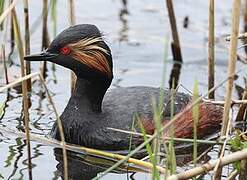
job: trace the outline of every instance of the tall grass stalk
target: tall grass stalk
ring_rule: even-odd
[[[6,0],[1,0],[0,3],[0,17],[2,14],[4,9],[5,1]],[[3,23],[4,22],[0,23],[0,30],[3,30]]]
[[[13,16],[11,13],[10,20],[10,43],[11,41],[10,46],[10,51],[8,57],[9,57],[8,60],[9,60],[12,65],[13,63],[13,62],[11,58],[12,53],[13,54],[15,47],[14,31],[14,27]],[[14,2],[13,0],[9,0],[9,4],[15,3]]]
[[[164,104],[164,99],[165,91],[164,86],[165,88],[166,70],[167,57],[168,47],[168,37],[165,37],[164,46],[164,51],[163,66],[162,77],[161,81],[159,99],[158,106],[158,108],[156,104],[157,104],[155,99],[152,100],[153,108],[153,112],[154,120],[156,131],[158,131],[159,132],[162,125],[162,121],[164,117],[163,118]],[[158,136],[156,140],[156,150],[160,150],[160,146],[164,143],[163,142],[159,140],[161,139],[158,137],[163,137],[163,132],[158,133]],[[154,154],[158,153],[158,151],[156,152],[155,150]]]
[[[171,28],[172,35],[173,39],[172,45],[171,48],[172,46],[172,51],[174,60],[181,62],[183,61],[182,56],[180,44],[178,32],[176,23],[176,19],[173,6],[173,1],[171,0],[166,0],[167,10],[168,10],[169,20]]]
[[[153,112],[153,117],[154,121],[155,131],[157,131],[157,137],[154,139],[153,144],[153,154],[154,160],[153,162],[155,166],[156,164],[160,163],[160,158],[158,154],[160,153],[160,140],[162,136],[163,133],[159,131],[162,125],[161,118],[162,118],[160,114],[161,114],[159,110],[159,108],[155,98],[153,96],[152,100]],[[156,174],[152,174],[154,180],[156,177],[157,179]],[[147,137],[146,134],[145,136]]]
[[[41,49],[42,51],[48,48],[49,44],[49,36],[47,23],[48,17],[48,0],[43,0],[43,8],[42,12],[43,16],[42,20],[43,24],[42,31],[42,45]],[[41,71],[44,78],[45,79],[46,77],[47,67],[47,63],[45,60],[42,64]]]
[[[4,67],[4,71],[6,84],[8,84],[9,83],[8,74],[7,64],[6,59],[5,47],[3,44],[1,50],[2,54]]]
[[[194,167],[196,167],[197,161],[196,163],[197,159],[197,129],[199,118],[199,108],[200,104],[198,102],[198,104],[194,106],[192,111],[193,117],[193,136],[194,140],[193,145],[193,159]],[[193,93],[193,102],[197,99],[199,98],[198,81],[196,80],[194,84]]]
[[[23,101],[24,121],[26,137],[27,144],[28,160],[28,165],[29,179],[32,180],[32,169],[31,154],[31,150],[29,126],[29,114],[28,110],[29,106],[27,90],[27,81],[25,80],[26,81],[22,81],[22,89]],[[23,45],[22,41],[19,27],[16,12],[14,8],[12,11],[12,13],[14,29],[15,40],[18,48],[20,60],[21,68],[21,75],[23,78],[26,74],[25,73],[24,58],[24,54]]]
[[[69,6],[69,24],[71,25],[75,25],[76,24],[75,11],[75,4],[74,0],[68,0]]]
[[[214,0],[209,0],[209,26],[208,31],[209,29],[208,36],[209,39],[208,44],[208,90],[214,87],[214,83],[215,79],[214,75],[215,71],[214,69],[215,59],[215,45],[214,40],[215,42],[214,21]],[[213,92],[209,94],[208,98],[210,99],[214,99],[215,97],[215,95],[214,90]]]
[[[152,179],[155,180],[155,179],[159,180],[159,174],[156,167],[157,163],[157,159],[155,158],[157,158],[153,152],[152,148],[151,147],[150,143],[147,143],[146,145],[146,149],[148,153],[149,157],[150,160],[153,165],[152,172]],[[146,132],[144,128],[140,118],[139,117],[138,115],[137,117],[139,126],[143,135],[144,142],[146,142],[148,138],[146,135]]]
[[[166,67],[167,62],[168,50],[168,44],[169,38],[167,35],[164,40],[165,40],[164,43],[164,51],[163,66],[162,76],[160,89],[159,102],[159,106],[158,108],[160,109],[158,109],[160,113],[160,117],[161,116],[163,115],[164,103],[164,91],[166,90],[164,90],[166,79],[166,71],[167,65]]]
[[[18,1],[17,0],[11,1],[13,0],[9,0],[9,3],[7,8],[1,13],[0,18],[0,24],[4,23],[3,22],[8,16],[11,12],[12,10],[16,5]],[[9,55],[11,55],[13,51],[14,45],[14,35],[13,30],[12,15],[11,16],[11,50]],[[6,42],[7,36],[6,38],[7,32],[7,23],[5,23],[6,25],[5,31],[5,35],[3,39],[3,44],[7,43]],[[3,1],[0,2],[3,3]],[[5,6],[1,7],[4,8],[4,7]]]
[[[232,28],[230,44],[229,52],[228,71],[228,76],[233,76],[231,75],[235,74],[236,65],[237,55],[237,39],[239,30],[240,12],[241,1],[240,0],[237,0],[233,1],[232,21]],[[230,109],[232,92],[233,86],[234,77],[231,77],[227,83],[226,91],[226,95],[224,108],[223,121],[221,133],[223,137],[226,133],[227,126],[229,119],[229,113]]]
[[[2,0],[1,2],[0,0],[0,17],[2,14],[4,9],[5,1],[6,0]]]
[[[131,131],[134,131],[135,129],[136,119],[137,115],[136,113],[133,117],[131,127]],[[132,149],[132,146],[133,134],[129,134],[129,147],[128,151],[129,153]],[[127,167],[127,178],[129,176],[128,171],[129,170]],[[129,164],[128,162],[128,166],[129,168]]]
[[[241,0],[235,0],[234,2],[233,0],[232,17],[232,25],[231,36],[229,52],[228,71],[228,75],[229,77],[235,74],[236,65],[237,55],[237,39],[239,31],[240,11],[241,4]],[[229,122],[229,114],[231,106],[231,101],[233,85],[234,78],[232,76],[227,83],[226,90],[226,94],[224,108],[223,118],[222,123],[221,136],[226,136]],[[219,179],[221,178],[221,173],[222,169],[220,168],[219,168],[216,173],[214,179],[218,180]],[[221,152],[225,151],[224,150],[222,146],[221,148]]]
[[[74,0],[68,0],[69,6],[69,23],[71,26],[76,24],[75,9],[75,4]],[[71,73],[71,93],[73,93],[75,86],[76,82],[76,78],[77,78],[74,72],[72,70]]]
[[[166,143],[163,138],[164,134],[162,130],[161,132],[160,130],[162,126],[162,121],[164,118],[163,114],[164,112],[164,107],[165,85],[167,62],[168,43],[168,42],[169,39],[167,35],[164,40],[164,50],[163,67],[162,76],[160,92],[159,99],[159,103],[157,108],[155,108],[156,106],[153,107],[154,111],[154,118],[156,130],[158,132],[157,135],[156,141],[157,143],[157,148],[155,149],[160,150],[154,153],[156,154],[160,151],[162,145],[163,146],[167,149]],[[166,177],[168,174],[168,170],[165,175]],[[159,164],[160,162],[160,157],[158,160]],[[153,102],[153,106],[154,105],[157,103]],[[168,165],[167,168],[169,167]]]
[[[29,22],[29,13],[28,0],[24,0],[24,16],[25,32],[25,55],[29,55],[30,53],[30,39]],[[31,72],[31,70],[30,61],[25,61],[26,73],[26,74],[30,74]],[[27,82],[27,88],[30,93],[31,90],[31,79],[28,79]]]
[[[51,17],[53,29],[53,37],[54,39],[57,33],[57,0],[51,0],[50,3],[49,7],[51,7]],[[52,63],[52,73],[54,78],[54,82],[56,82],[56,78],[55,73],[56,67],[55,63]]]
[[[0,25],[4,20],[9,14],[9,12],[10,14],[12,10],[16,5],[18,1],[19,0],[15,0],[11,3],[10,4],[1,14],[0,17]]]
[[[176,171],[177,166],[176,163],[176,158],[174,146],[174,128],[173,124],[172,124],[169,129],[169,136],[172,138],[169,141],[167,157],[167,161],[169,169],[171,173],[169,174],[174,174]],[[174,102],[176,91],[174,88],[175,82],[174,78],[172,81],[173,81],[171,90],[170,105],[170,119],[173,119],[174,115],[175,101]]]
[[[138,114],[135,114],[133,117],[132,123],[131,126],[131,130],[134,131],[135,130],[135,126],[137,121],[137,118]],[[131,151],[132,147],[133,134],[130,134],[129,143],[129,153]]]
[[[53,28],[53,37],[55,37],[57,33],[57,0],[51,0],[51,17]]]

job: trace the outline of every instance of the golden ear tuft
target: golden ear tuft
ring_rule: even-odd
[[[75,43],[68,44],[67,47],[69,47],[71,50],[70,56],[71,56],[75,59],[83,63],[91,68],[106,74],[109,76],[111,76],[111,69],[107,59],[106,60],[105,54],[108,54],[108,51],[105,49],[99,46],[99,43],[103,41],[101,37],[93,37],[91,38],[83,39]]]

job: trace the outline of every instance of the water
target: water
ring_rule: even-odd
[[[111,47],[114,61],[114,80],[111,88],[122,86],[131,86],[142,85],[158,87],[161,83],[165,50],[165,42],[171,40],[170,31],[165,4],[163,0],[150,1],[146,0],[139,0],[127,1],[127,7],[121,0],[105,0],[103,1],[93,0],[76,1],[76,19],[77,23],[91,23],[97,25],[104,35],[106,40]],[[180,80],[180,84],[191,90],[196,79],[199,81],[199,88],[201,95],[207,92],[207,31],[208,5],[206,0],[174,0],[174,5],[180,37],[184,62],[181,71]],[[11,134],[0,131],[0,151],[2,155],[0,157],[0,179],[28,179],[26,143],[23,139]],[[227,50],[228,44],[224,40],[224,36],[230,33],[231,11],[231,1],[225,1],[224,3],[216,2],[216,83],[220,82],[226,78],[228,57]],[[32,104],[30,111],[30,120],[31,134],[47,135],[51,128],[55,118],[53,111],[46,98],[39,82],[35,80],[31,98]],[[32,149],[33,179],[58,179],[61,174],[59,171],[60,167],[54,155],[53,147],[47,146],[37,142],[31,141]],[[59,112],[61,113],[66,105],[70,94],[70,71],[61,67],[55,65],[55,71],[52,71],[52,65],[48,63],[48,74],[47,83],[48,87],[52,93],[54,101]],[[21,119],[22,98],[17,90],[11,90],[9,96],[4,93],[0,93],[0,100],[1,104],[6,101],[5,113],[0,122],[0,127],[8,128],[16,131],[24,129]],[[39,52],[41,45],[41,23],[35,25],[41,14],[42,8],[42,1],[30,0],[30,19],[32,27],[31,48],[32,53]],[[67,15],[67,1],[58,1],[58,24],[57,28],[59,32],[68,26]],[[173,65],[171,53],[169,47],[168,58],[166,64],[166,86],[167,88],[170,72]],[[19,75],[19,67],[15,65],[9,69],[10,80]],[[111,173],[103,179],[127,179],[126,174],[115,174]],[[225,86],[221,86],[216,92],[216,98],[222,101],[225,93]],[[19,20],[23,22],[22,11],[22,5],[20,1],[17,7]],[[133,176],[137,179],[149,179],[149,175],[138,173]],[[0,61],[1,72],[0,77],[1,84],[4,86],[3,65]],[[183,27],[183,22],[186,15],[189,19],[188,29]],[[38,71],[40,63],[32,63],[33,72]],[[243,72],[235,83],[243,85]],[[16,51],[12,58],[17,65],[19,62]],[[52,26],[49,22],[50,38],[53,39]],[[238,61],[238,69],[243,68],[243,64]],[[179,87],[180,91],[188,92],[185,88]],[[91,171],[85,168],[86,174],[90,174]],[[2,33],[0,39],[3,40],[3,33]],[[237,99],[237,93],[233,96]],[[5,45],[9,47],[9,42]]]

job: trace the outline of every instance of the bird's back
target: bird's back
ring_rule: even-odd
[[[128,149],[130,135],[125,133],[119,132],[110,129],[108,128],[113,128],[130,131],[133,127],[138,131],[140,128],[137,122],[137,118],[133,118],[136,114],[144,125],[146,125],[153,122],[153,115],[154,103],[159,103],[161,91],[159,88],[140,86],[138,87],[122,87],[113,89],[107,92],[103,100],[101,113],[97,113],[87,112],[80,108],[82,106],[78,100],[72,98],[61,117],[64,127],[64,131],[66,139],[68,142],[90,147],[102,149],[113,149],[117,150],[122,149]],[[176,114],[188,104],[191,98],[189,95],[182,93],[176,93],[174,99],[174,114]],[[164,110],[163,108],[164,119],[169,119],[171,115],[170,113],[171,105],[171,92],[167,89],[163,91],[164,95],[163,98]],[[57,130],[57,126],[55,123],[52,134],[55,138],[59,139],[59,133]],[[142,141],[139,137],[133,138],[133,143],[137,144]],[[79,110],[75,109],[79,108]]]
[[[121,128],[130,129],[126,127],[131,125],[135,114],[143,120],[153,120],[153,113],[154,107],[160,103],[160,97],[163,97],[163,112],[164,118],[169,119],[171,116],[171,97],[172,99],[171,91],[167,89],[163,90],[159,88],[140,86],[134,87],[125,87],[117,88],[113,89],[106,93],[103,102],[102,111],[108,116],[108,121],[111,123],[112,127],[123,127]],[[174,96],[174,114],[176,114],[190,102],[191,96],[185,93],[177,92]],[[163,95],[160,94],[163,92]]]

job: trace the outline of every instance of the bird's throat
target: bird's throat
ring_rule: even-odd
[[[111,83],[111,81],[107,80],[99,79],[89,80],[81,78],[77,78],[75,89],[72,95],[72,98],[80,104],[81,104],[81,106],[77,108],[83,108],[83,107],[90,111],[97,112],[101,112],[102,102],[102,101],[107,90]]]

